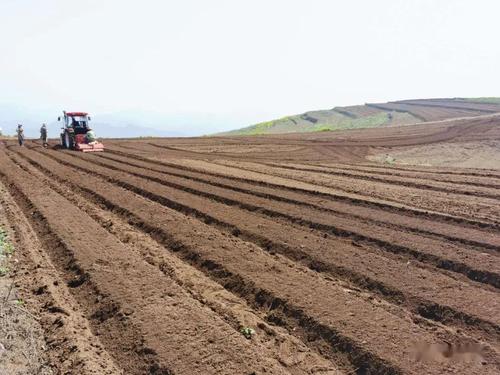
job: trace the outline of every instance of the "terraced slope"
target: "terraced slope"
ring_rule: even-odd
[[[289,116],[279,119],[261,123],[241,129],[219,134],[224,136],[239,135],[281,134],[286,133],[309,132],[386,127],[415,124],[421,122],[437,121],[456,118],[480,116],[485,114],[500,113],[500,102],[495,98],[480,98],[474,99],[454,98],[450,99],[405,100],[386,103],[376,103],[354,106],[338,107],[328,110],[311,111],[299,115]]]

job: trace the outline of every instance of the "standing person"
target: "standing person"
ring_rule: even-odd
[[[48,139],[48,135],[47,128],[45,123],[43,123],[41,128],[40,131],[40,137],[43,143],[43,146],[46,147],[47,147],[48,143],[47,141]]]
[[[23,146],[24,142],[24,132],[23,128],[21,124],[18,124],[17,131],[16,129],[19,145],[19,146]]]

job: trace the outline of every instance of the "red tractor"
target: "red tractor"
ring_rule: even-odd
[[[63,116],[58,118],[59,121],[63,120],[63,124],[62,131],[60,136],[61,140],[61,144],[63,148],[86,152],[96,152],[104,150],[104,145],[100,142],[97,141],[93,132],[88,123],[91,119],[86,112],[69,112],[63,111]]]

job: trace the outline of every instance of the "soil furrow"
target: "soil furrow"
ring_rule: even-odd
[[[116,147],[112,147],[109,151],[111,153],[116,153],[133,158],[164,166],[171,167],[192,172],[203,173],[210,176],[226,178],[247,183],[270,188],[290,191],[308,195],[314,197],[376,209],[382,210],[411,217],[420,217],[444,223],[452,223],[458,225],[487,230],[497,233],[500,227],[494,224],[422,210],[380,201],[363,199],[347,195],[340,195],[331,190],[317,186],[297,182],[269,176],[261,173],[252,173],[226,167],[222,168],[214,164],[196,161],[196,168],[193,163],[188,163],[184,161],[174,160],[167,162],[130,154],[116,149]]]
[[[302,263],[313,270],[328,273],[347,280],[362,288],[368,289],[378,294],[383,298],[411,309],[412,312],[428,318],[459,326],[468,332],[473,326],[483,331],[486,335],[495,338],[500,332],[494,324],[463,313],[472,307],[465,297],[470,287],[421,269],[396,262],[374,255],[368,254],[349,244],[317,237],[313,234],[281,226],[271,221],[260,219],[252,215],[239,212],[233,213],[212,203],[189,195],[182,201],[182,194],[162,189],[166,191],[157,191],[161,195],[141,194],[166,206],[196,217],[222,230],[254,243],[270,252],[277,252]],[[461,290],[461,299],[445,297],[449,290]],[[484,292],[473,288],[470,292],[471,300]],[[479,310],[487,320],[494,312],[486,312],[483,307]],[[447,299],[455,309],[441,303]],[[70,182],[73,190],[82,184],[76,184]],[[177,205],[162,197],[167,197],[175,200]],[[495,298],[491,296],[485,296],[485,302]],[[460,307],[455,303],[465,301]],[[53,174],[54,179],[63,179]],[[431,303],[427,298],[436,301]],[[51,173],[46,168],[44,172]],[[356,261],[362,258],[363,262]],[[39,163],[32,160],[35,165]]]
[[[278,190],[251,184],[244,182],[240,182],[236,185],[233,180],[227,178],[208,176],[201,173],[187,171],[140,161],[126,157],[106,154],[98,157],[122,163],[123,164],[162,173],[166,175],[184,178],[210,185],[277,201],[307,207],[356,220],[377,225],[447,240],[468,246],[477,247],[479,251],[490,250],[500,251],[500,244],[486,243],[487,237],[491,237],[492,240],[498,240],[497,236],[492,236],[491,234],[463,228],[459,228],[445,224],[438,224],[434,222],[427,222],[423,220],[394,214],[386,213],[364,207],[361,209],[341,203],[334,204],[298,193]]]
[[[435,178],[421,177],[410,175],[395,174],[385,173],[355,169],[345,169],[329,167],[329,169],[317,167],[316,169],[306,165],[266,163],[261,162],[260,164],[274,167],[307,172],[330,175],[343,176],[355,179],[361,179],[369,181],[374,181],[397,185],[406,186],[451,193],[484,197],[495,199],[500,199],[500,195],[495,193],[500,187],[500,185],[491,185],[472,182],[461,181],[440,180]],[[440,185],[432,185],[428,183],[414,182],[413,180],[437,183]],[[448,184],[455,186],[455,188],[446,186]],[[480,190],[476,188],[484,188]]]
[[[212,163],[222,166],[236,168],[247,172],[255,172],[272,176],[277,176],[299,182],[305,182],[322,187],[330,188],[350,194],[360,195],[365,197],[375,197],[383,200],[406,205],[419,209],[436,211],[440,213],[465,218],[472,217],[481,222],[488,222],[495,226],[499,226],[500,218],[500,212],[498,203],[495,199],[473,196],[466,196],[450,192],[444,193],[427,189],[424,195],[421,190],[412,187],[390,186],[382,182],[373,182],[362,184],[351,179],[339,177],[334,179],[329,176],[269,167],[255,163],[245,162],[238,162],[219,160]],[[460,206],[453,203],[457,201],[461,201]]]
[[[172,236],[171,231],[166,232],[162,227],[171,227],[174,221],[176,226],[182,219],[173,212],[159,210],[158,207],[149,207],[146,201],[138,202],[132,193],[130,196],[123,191],[105,196],[103,190],[109,193],[113,193],[113,189],[104,184],[100,190],[94,180],[93,187],[88,189],[88,193],[100,197],[100,203],[121,216],[130,224],[150,235],[167,248],[172,250],[185,261],[198,268],[232,292],[239,295],[255,308],[267,313],[267,319],[272,323],[282,325],[294,333],[295,329],[308,340],[327,340],[324,344],[314,344],[321,346],[328,346],[333,360],[341,361],[345,366],[352,361],[354,366],[349,371],[357,369],[357,373],[363,374],[368,372],[385,374],[402,373],[398,368],[362,349],[360,345],[349,338],[340,335],[334,329],[317,322],[306,314],[302,309],[288,304],[286,300],[275,296],[266,289],[255,287],[253,278],[243,279],[237,273],[236,269],[231,272],[225,269],[223,265],[210,259],[204,259],[197,253],[198,247],[187,247],[178,239]],[[200,222],[196,224],[190,223],[188,227],[194,233],[198,233],[197,226],[204,225]],[[141,207],[138,214],[128,210],[127,205]],[[272,271],[279,268],[295,268],[294,265],[271,266]],[[230,241],[231,245],[222,245],[226,249],[235,251],[234,244]],[[239,258],[232,260],[237,263],[249,257],[242,254]],[[268,257],[266,264],[275,262],[273,258]],[[170,223],[169,225],[159,226],[162,221]],[[285,285],[296,285],[297,281],[283,284]],[[202,239],[199,233],[191,237]],[[120,204],[112,203],[119,197]],[[145,220],[144,215],[151,219],[151,223]],[[212,239],[217,234],[213,234],[207,238]],[[212,245],[214,250],[221,245]],[[254,253],[257,249],[250,249],[250,253]],[[311,275],[317,282],[321,280]],[[248,247],[243,241],[241,246]],[[345,292],[339,292],[337,298]],[[298,272],[299,276],[304,272]],[[175,218],[169,217],[173,214]],[[151,216],[153,212],[157,214]]]
[[[412,172],[426,174],[435,174],[442,175],[459,176],[467,178],[473,178],[475,177],[491,179],[500,179],[500,174],[498,174],[493,170],[482,169],[480,170],[468,168],[465,173],[464,168],[460,171],[453,171],[453,168],[438,168],[427,166],[423,166],[419,167],[415,166],[378,165],[372,162],[373,163],[357,163],[353,165],[358,167],[367,168],[375,170],[392,171]],[[320,164],[310,164],[319,167],[329,167],[336,166],[339,164],[318,163]]]
[[[21,170],[2,156],[1,173],[14,197],[25,213],[60,270],[65,272],[67,282],[89,317],[94,329],[127,373],[146,373],[167,374],[172,372],[185,373],[225,373],[230,374],[243,371],[249,372],[262,369],[272,373],[286,373],[283,367],[269,359],[257,366],[252,365],[252,359],[258,354],[250,348],[244,337],[228,326],[207,309],[187,296],[175,283],[168,282],[160,271],[143,261],[134,261],[133,253],[124,245],[113,239],[96,223],[62,197],[45,186],[33,180],[32,176]],[[162,342],[167,337],[172,346],[166,349]],[[186,321],[196,322],[191,329],[186,326]]]
[[[44,181],[53,189],[84,211],[101,225],[104,229],[135,250],[150,264],[158,267],[161,271],[202,304],[207,306],[238,331],[244,327],[255,327],[259,333],[251,339],[255,346],[259,346],[258,351],[270,358],[275,358],[286,366],[287,370],[294,374],[306,374],[315,373],[329,375],[337,375],[341,372],[329,361],[310,349],[299,340],[280,327],[268,324],[265,320],[265,314],[258,315],[245,302],[234,295],[196,269],[177,258],[171,249],[167,249],[149,236],[127,223],[129,218],[122,218],[107,210],[101,199],[96,199],[95,195],[82,184],[76,184],[57,176],[40,164],[40,158],[36,163],[21,153],[10,156],[17,165],[33,165],[31,172]],[[315,351],[320,352],[319,347]]]
[[[45,331],[46,353],[50,360],[50,365],[61,373],[69,373],[76,372],[84,374],[109,375],[123,374],[123,372],[105,349],[99,338],[91,332],[89,322],[85,317],[73,295],[54,265],[27,219],[8,191],[0,184],[0,205],[3,210],[8,225],[13,227],[15,239],[11,237],[17,250],[16,257],[18,261],[15,278],[16,285],[20,285],[25,291],[21,296],[26,308],[34,314]]]
[[[148,174],[135,172],[129,169],[125,170],[106,164],[102,164],[109,170],[97,172],[96,168],[83,165],[76,160],[64,160],[56,159],[62,163],[66,163],[106,178],[111,182],[121,184],[129,189],[133,189],[142,182],[136,179],[134,183],[125,183],[120,173],[126,173],[171,187],[189,192],[195,195],[199,195],[228,205],[237,207],[273,218],[283,219],[289,222],[329,233],[339,237],[347,237],[359,243],[363,243],[391,253],[408,255],[416,259],[446,270],[451,270],[465,275],[472,280],[481,282],[500,287],[500,279],[499,274],[489,270],[493,266],[498,266],[493,262],[497,257],[490,257],[489,262],[480,268],[476,268],[459,260],[455,253],[455,248],[447,251],[444,247],[440,251],[448,256],[444,259],[434,253],[439,253],[433,248],[426,250],[424,246],[414,249],[394,242],[394,235],[383,233],[378,233],[377,237],[352,231],[353,226],[361,227],[359,223],[347,224],[338,223],[332,225],[331,215],[327,215],[324,222],[319,222],[318,219],[321,213],[312,214],[316,221],[312,221],[304,216],[304,210],[295,211],[295,207],[283,208],[284,204],[272,210],[271,202],[266,202],[256,205],[252,202],[248,203],[242,194],[234,198],[229,198],[222,192],[215,195],[216,189],[211,188],[211,193],[187,186],[172,182],[172,178],[168,180]],[[484,261],[484,256],[477,255],[473,252],[465,252],[462,259],[469,263],[468,258],[475,257],[478,262]],[[119,175],[113,175],[112,171],[117,171]],[[85,158],[96,159],[91,156]],[[142,185],[147,189],[143,181]],[[203,185],[197,187],[203,189]]]
[[[271,308],[274,321],[302,328],[315,340],[323,338],[332,351],[347,354],[350,359],[362,374],[370,369],[374,373],[389,373],[401,371],[388,363],[396,363],[410,373],[421,373],[423,364],[417,363],[407,364],[408,347],[391,348],[392,352],[381,348],[380,336],[390,335],[392,340],[408,335],[408,342],[422,335],[429,335],[419,327],[403,319],[391,315],[391,319],[383,319],[383,325],[376,324],[376,345],[370,329],[367,329],[364,314],[369,314],[369,322],[380,322],[381,314],[387,314],[386,310],[369,303],[370,307],[362,308],[356,304],[367,303],[360,297],[345,292],[332,282],[319,277],[314,273],[298,267],[277,256],[269,256],[260,249],[237,239],[225,236],[202,224],[165,208],[161,208],[155,203],[150,206],[146,201],[134,203],[138,199],[125,193],[114,192],[114,188],[103,182],[101,187],[94,183],[91,190],[106,197],[115,206],[107,208],[117,210],[132,223],[138,219],[135,225],[178,252],[179,256],[195,265],[235,293],[239,294],[256,308],[266,310]],[[312,285],[323,294],[322,304],[318,305],[311,294]],[[361,321],[365,322],[362,331],[354,327]],[[398,334],[394,337],[393,322],[397,325]],[[167,234],[163,228],[170,228]],[[346,318],[350,323],[345,325]],[[348,297],[349,301],[342,302]]]
[[[500,188],[499,180],[494,176],[480,175],[469,175],[454,173],[451,174],[444,170],[420,170],[408,168],[409,169],[398,168],[391,165],[383,166],[362,164],[358,163],[348,164],[339,163],[331,164],[325,164],[279,163],[278,166],[285,165],[296,165],[300,167],[311,168],[317,170],[339,170],[348,172],[352,171],[362,173],[375,174],[379,176],[416,177],[427,180],[442,182],[467,186],[473,186],[491,188]]]
[[[24,147],[8,137],[0,139],[0,223],[11,230],[8,244],[0,227],[0,282],[8,264],[17,284],[12,303],[21,296],[26,303],[25,313],[41,317],[39,328],[45,331],[49,359],[56,373],[131,374],[364,374],[498,374],[500,367],[500,188],[498,168],[500,137],[500,114],[455,119],[402,127],[383,127],[359,130],[245,137],[106,139],[103,153],[80,153],[62,149],[54,138],[46,148],[37,140],[27,140]],[[424,115],[443,117],[452,110],[427,108]],[[12,250],[11,241],[22,248]]]
[[[115,317],[119,310],[113,301],[107,298],[105,294],[98,289],[96,284],[82,268],[78,265],[71,248],[54,233],[44,214],[39,211],[25,192],[21,190],[25,183],[17,181],[7,174],[3,167],[0,171],[0,177],[32,226],[35,230],[44,250],[50,255],[57,269],[63,276],[64,280],[79,303],[91,325],[94,334],[99,336],[109,352],[115,357],[118,363],[132,373],[139,373],[151,369],[160,368],[152,351],[142,345],[135,337],[139,338],[141,335],[132,327],[126,327]],[[118,339],[117,330],[122,330],[123,345],[136,349],[128,355],[136,365],[131,364],[123,365],[126,360],[126,356],[119,356],[111,338]],[[106,330],[100,332],[98,323],[104,323],[109,319]],[[164,366],[160,373],[170,374],[170,370]],[[7,165],[2,159],[2,167],[8,166],[15,171],[15,167]],[[128,335],[123,335],[128,330]],[[19,177],[18,171],[15,177]]]

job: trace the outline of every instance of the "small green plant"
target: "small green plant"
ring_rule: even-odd
[[[15,302],[15,304],[19,306],[23,306],[25,305],[25,301],[21,299],[17,299]]]
[[[240,331],[247,339],[251,339],[252,336],[256,334],[255,330],[249,327],[242,327],[240,330]]]
[[[387,155],[384,161],[387,164],[391,164],[391,165],[395,163],[396,159],[393,157],[389,155]]]
[[[0,277],[6,276],[9,272],[9,271],[8,267],[2,267],[4,266],[0,267]]]
[[[0,227],[0,256],[11,255],[14,253],[14,246],[9,242],[8,241],[8,235],[4,229]]]
[[[11,255],[13,254],[15,249],[13,245],[12,244],[7,242],[7,243],[4,244],[3,249],[5,254],[7,255]]]
[[[14,252],[14,246],[8,240],[8,235],[4,228],[0,228],[0,277],[6,276],[10,272],[9,268],[5,265],[5,258],[11,256]]]
[[[3,228],[0,228],[0,244],[1,244],[6,241],[6,240],[8,236],[7,234]]]

